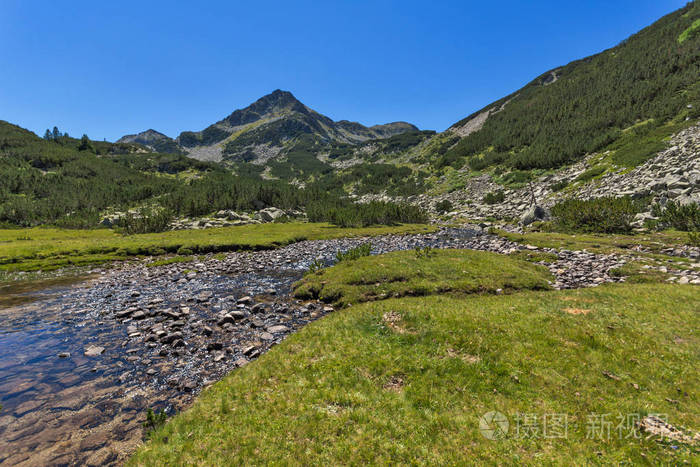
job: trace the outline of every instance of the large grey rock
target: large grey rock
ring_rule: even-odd
[[[527,211],[523,215],[520,220],[521,224],[526,226],[531,224],[534,222],[549,219],[549,214],[546,209],[540,206],[534,205]]]
[[[261,220],[265,222],[271,222],[285,215],[284,211],[274,207],[270,207],[259,211],[258,214]]]

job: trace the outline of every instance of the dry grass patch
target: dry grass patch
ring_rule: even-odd
[[[569,314],[574,315],[586,315],[590,313],[591,311],[590,309],[574,308],[565,308],[564,311]]]
[[[409,330],[405,328],[402,324],[402,315],[395,311],[390,311],[383,315],[383,320],[384,324],[395,332],[399,334],[414,334],[417,332],[414,330]]]
[[[404,378],[400,376],[394,375],[388,379],[383,386],[384,390],[395,392],[401,392],[404,386]]]

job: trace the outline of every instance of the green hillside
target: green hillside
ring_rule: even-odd
[[[482,128],[467,135],[435,162],[438,167],[449,165],[460,167],[466,162],[476,169],[502,163],[521,169],[557,167],[580,158],[587,153],[601,150],[618,139],[623,129],[642,121],[651,121],[648,131],[672,120],[679,121],[700,116],[700,34],[695,33],[700,15],[700,6],[695,2],[665,17],[614,47],[599,54],[576,61],[543,74],[524,87],[455,124],[451,129],[457,130],[484,112],[490,112]]]
[[[254,172],[234,174],[219,164],[199,161],[177,154],[143,153],[141,147],[131,144],[84,141],[62,136],[56,139],[41,139],[32,132],[0,120],[0,226],[30,226],[49,224],[66,227],[96,227],[105,209],[124,210],[136,207],[151,206],[162,208],[167,216],[201,216],[224,209],[250,212],[266,205],[284,209],[308,208],[315,221],[357,226],[374,223],[417,222],[425,219],[418,209],[378,203],[358,208],[342,198],[340,188],[320,189],[316,185],[303,190],[284,181],[262,180]]]

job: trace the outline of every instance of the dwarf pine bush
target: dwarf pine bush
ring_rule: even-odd
[[[551,209],[557,229],[565,231],[572,231],[606,233],[627,233],[632,230],[631,223],[639,209],[636,203],[629,197],[618,198],[610,197],[605,197],[588,200],[568,199],[557,204]]]

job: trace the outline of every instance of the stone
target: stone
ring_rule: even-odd
[[[217,322],[218,325],[221,326],[228,323],[234,323],[235,321],[234,317],[230,314],[223,314]]]
[[[224,349],[223,348],[223,344],[220,342],[209,342],[211,343],[207,344],[207,351],[220,350]]]
[[[177,331],[169,334],[166,333],[162,338],[161,336],[161,343],[168,344],[175,342],[176,340],[180,340],[183,339],[183,335],[181,332]]]
[[[217,352],[214,356],[213,360],[215,361],[213,362],[219,362],[225,359],[226,358],[226,354],[223,352]]]
[[[241,367],[245,366],[248,362],[248,360],[244,358],[241,357],[234,361],[234,365],[237,367]]]
[[[230,314],[233,318],[237,320],[244,319],[246,316],[245,312],[244,312],[240,310],[234,310],[230,312]]]
[[[255,328],[261,328],[265,326],[265,324],[262,320],[255,318],[250,321],[251,326]]]
[[[92,357],[101,355],[105,350],[105,348],[100,346],[91,345],[87,347],[86,347],[84,352],[85,356]]]
[[[267,331],[273,334],[289,332],[289,328],[286,326],[282,325],[276,325],[267,328]]]
[[[282,217],[285,215],[284,211],[274,207],[270,207],[259,211],[257,213],[260,219],[265,222],[272,222],[277,219]]]
[[[245,296],[237,300],[237,304],[248,305],[252,304],[253,302],[253,301],[252,297],[248,296]]]
[[[264,303],[258,303],[251,308],[251,312],[254,313],[260,313],[265,311],[266,307]]]
[[[131,318],[135,320],[141,320],[146,318],[146,314],[141,310],[139,310],[132,314]]]
[[[195,382],[191,380],[186,380],[180,385],[180,389],[186,392],[193,392],[196,388],[197,386]]]
[[[520,223],[525,226],[529,225],[537,221],[541,221],[549,219],[549,214],[546,209],[540,206],[536,205],[530,208],[520,219]]]

